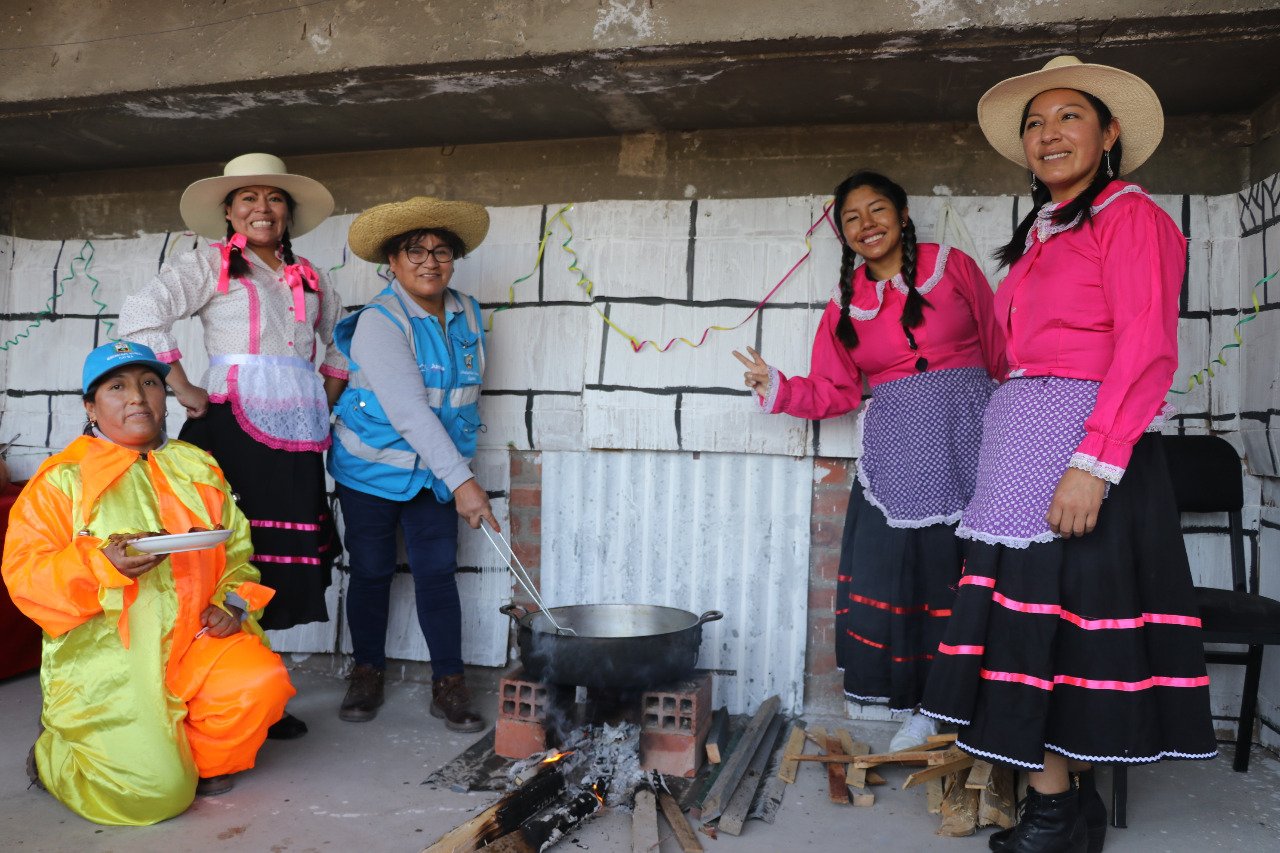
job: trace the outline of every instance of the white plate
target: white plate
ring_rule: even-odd
[[[233,533],[228,528],[175,534],[151,536],[131,541],[128,545],[139,552],[156,555],[182,552],[212,548],[226,541]]]

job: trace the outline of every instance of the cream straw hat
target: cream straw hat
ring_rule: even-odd
[[[977,110],[979,123],[989,143],[1004,157],[1024,167],[1029,166],[1023,149],[1019,124],[1026,106],[1035,96],[1047,90],[1063,88],[1087,92],[1105,103],[1119,123],[1123,145],[1123,159],[1119,166],[1120,175],[1132,172],[1148,159],[1160,142],[1164,127],[1164,117],[1160,102],[1152,87],[1136,75],[1110,66],[1083,63],[1076,57],[1067,55],[1053,58],[1041,70],[1007,79],[990,88],[979,101]]]
[[[388,239],[408,232],[425,229],[446,229],[457,235],[463,243],[467,254],[471,252],[485,239],[490,221],[488,212],[482,205],[472,202],[448,201],[433,197],[418,196],[404,201],[378,205],[363,212],[355,219],[350,227],[348,238],[351,249],[358,257],[373,263],[385,263],[388,259],[381,254],[381,248]]]
[[[334,200],[328,190],[316,180],[288,172],[282,159],[267,153],[250,153],[236,157],[227,163],[221,176],[199,180],[186,187],[180,202],[180,214],[189,229],[209,239],[225,238],[227,225],[223,203],[227,194],[241,187],[257,185],[276,187],[288,193],[295,201],[289,232],[292,239],[312,230],[325,220],[334,209]]]

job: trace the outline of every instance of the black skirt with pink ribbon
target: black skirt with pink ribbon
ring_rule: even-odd
[[[259,623],[264,629],[279,630],[306,623],[329,620],[325,595],[331,580],[332,565],[340,551],[326,490],[323,454],[316,451],[293,451],[269,447],[249,435],[238,422],[229,403],[210,403],[205,417],[186,420],[179,437],[208,451],[217,461],[237,498],[239,508],[249,519],[254,552],[251,560],[261,573],[262,583],[276,592]]]
[[[1042,769],[1045,752],[1101,763],[1147,763],[1165,759],[1208,759],[1216,755],[1202,640],[1189,567],[1166,463],[1157,435],[1147,434],[1137,444],[1121,482],[1109,488],[1094,531],[1082,537],[1038,542],[1020,547],[974,540],[966,543],[966,562],[953,609],[922,700],[925,714],[959,724],[958,746],[976,756],[1029,769]]]

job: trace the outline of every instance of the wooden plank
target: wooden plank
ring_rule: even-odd
[[[875,799],[875,794],[868,792],[863,792],[859,793],[854,793],[852,797],[852,805],[856,807],[870,807],[874,805]]]
[[[660,839],[658,834],[656,804],[654,792],[646,788],[636,791],[632,817],[632,853],[652,853],[659,849]]]
[[[866,784],[870,786],[878,786],[887,784],[887,780],[874,769],[866,769]]]
[[[954,743],[957,738],[957,733],[944,733],[927,736],[926,741],[928,744],[935,745]]]
[[[721,773],[703,801],[700,818],[704,824],[720,816],[745,772],[766,730],[780,705],[780,697],[774,694],[763,702],[744,731],[735,750],[721,766]]]
[[[973,764],[974,759],[970,756],[965,756],[947,763],[936,765],[909,775],[902,786],[903,790],[934,779],[939,779],[968,768]]]
[[[493,819],[500,806],[505,802],[500,798],[496,803],[468,820],[442,835],[436,842],[424,849],[421,853],[459,853],[476,850],[478,845],[476,834],[482,825]]]
[[[692,828],[678,805],[672,796],[665,791],[660,791],[657,796],[657,802],[664,817],[672,828],[683,853],[701,853],[703,848]]]
[[[834,804],[847,804],[851,801],[847,783],[846,763],[828,763],[827,767],[829,800]],[[829,733],[827,737],[829,752],[834,753],[840,748],[840,740],[837,734]]]
[[[927,809],[930,814],[940,814],[943,797],[943,790],[942,779],[930,779],[926,784]]]
[[[990,781],[993,765],[987,761],[981,760],[975,760],[966,782],[966,787],[972,789],[981,790],[986,788]]]
[[[855,742],[847,730],[841,729],[837,731],[843,752],[849,755],[856,756],[866,755],[870,753],[870,745],[863,742]],[[866,788],[866,768],[857,768],[851,762],[846,769],[846,780],[849,786],[861,789]]]
[[[869,768],[889,763],[938,763],[944,751],[913,750],[900,752],[875,754],[855,757],[854,762],[857,767]]]
[[[792,723],[784,754],[784,759],[778,773],[778,778],[789,784],[793,784],[796,780],[799,764],[796,757],[804,753],[805,733],[803,721],[798,721]]]
[[[748,813],[759,785],[764,775],[764,770],[776,743],[783,721],[780,716],[775,716],[769,725],[750,763],[746,772],[718,821],[719,830],[735,836],[740,835]]]
[[[712,764],[720,764],[727,751],[729,736],[729,717],[727,706],[723,706],[714,712],[705,746],[707,760]]]

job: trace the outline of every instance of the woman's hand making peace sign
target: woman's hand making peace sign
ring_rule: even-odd
[[[767,396],[769,384],[770,368],[757,351],[750,347],[745,347],[750,359],[735,350],[732,354],[736,359],[748,369],[744,374],[744,384],[762,397]]]

